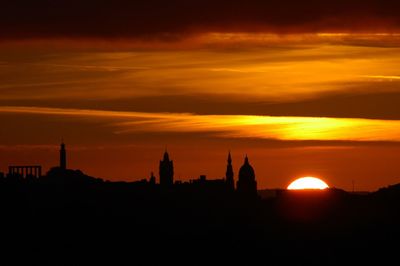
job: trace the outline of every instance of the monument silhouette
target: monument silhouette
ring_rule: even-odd
[[[60,169],[65,170],[67,169],[67,158],[65,146],[64,142],[62,141],[61,145],[60,146]]]

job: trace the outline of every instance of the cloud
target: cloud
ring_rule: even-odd
[[[370,31],[397,30],[400,24],[399,13],[400,5],[397,1],[359,0],[346,0],[326,1],[308,0],[304,1],[290,0],[273,0],[263,1],[259,0],[227,1],[195,0],[191,1],[177,0],[164,1],[148,0],[131,1],[127,0],[90,0],[86,1],[70,0],[47,1],[43,0],[33,1],[16,0],[3,3],[0,13],[0,37],[5,38],[55,37],[100,37],[113,38],[128,37],[157,38],[166,41],[176,40],[182,36],[199,32],[221,31],[242,32],[310,32],[333,31]]]
[[[380,75],[370,75],[366,76],[363,76],[363,77],[371,79],[384,80],[391,80],[389,81],[396,80],[400,80],[400,76],[396,76],[392,75],[394,76]]]
[[[0,113],[27,114],[76,117],[83,117],[100,120],[105,124],[110,126],[115,134],[126,134],[138,132],[153,132],[160,133],[164,132],[181,133],[201,133],[210,134],[222,138],[246,138],[307,141],[307,140],[332,141],[400,141],[400,121],[339,118],[305,117],[284,117],[262,116],[228,115],[198,115],[187,113],[152,113],[73,109],[28,107],[1,106]]]
[[[47,51],[38,51],[30,46],[15,48],[11,50],[0,50],[0,57],[8,61],[0,73],[1,100],[31,99],[68,99],[80,101],[84,99],[120,99],[150,96],[211,94],[229,97],[235,96],[244,99],[252,97],[261,101],[278,101],[297,100],[317,96],[324,93],[341,91],[349,89],[351,83],[369,82],[371,86],[379,86],[379,92],[399,89],[398,82],[376,84],[376,79],[364,77],[377,75],[384,76],[396,76],[395,70],[399,64],[399,48],[354,47],[339,45],[328,45],[317,42],[306,46],[298,44],[287,47],[276,43],[268,47],[239,49],[171,49],[147,50],[135,49],[123,52],[78,51],[51,49]]]
[[[121,52],[110,51],[77,51],[52,49],[38,52],[35,48],[16,48],[12,52],[0,49],[0,55],[7,63],[0,72],[0,105],[34,106],[108,110],[138,112],[151,112],[192,113],[204,115],[250,115],[326,117],[390,119],[400,119],[400,82],[397,71],[400,49],[391,47],[358,47],[317,43],[306,45],[281,46],[278,42],[270,47],[238,49],[177,49],[143,50],[139,49]],[[225,35],[217,34],[213,38],[230,38]],[[248,34],[244,38],[252,38]]]
[[[375,85],[361,83],[350,86],[348,92],[322,94],[315,97],[290,101],[271,101],[267,98],[247,98],[243,95],[239,97],[228,95],[197,94],[191,95],[168,95],[133,97],[127,97],[115,99],[82,99],[78,101],[73,99],[54,99],[50,101],[46,99],[32,99],[0,100],[0,105],[27,106],[58,108],[93,109],[120,111],[152,113],[190,113],[202,115],[251,115],[284,116],[321,117],[346,118],[359,118],[389,120],[400,120],[400,111],[398,107],[400,103],[400,92],[376,92],[370,91]]]

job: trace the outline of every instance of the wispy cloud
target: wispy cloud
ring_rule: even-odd
[[[383,120],[336,118],[302,117],[286,117],[231,115],[198,115],[187,113],[160,113],[126,112],[99,110],[72,109],[30,107],[20,107],[4,106],[0,108],[0,113],[10,113],[65,116],[85,117],[100,120],[111,127],[112,131],[117,134],[127,134],[137,132],[165,132],[188,133],[209,133],[222,138],[248,138],[290,140],[311,140],[336,141],[340,140],[351,141],[400,141],[400,120]]]
[[[135,48],[122,52],[114,52],[111,45],[105,52],[87,48],[80,50],[47,48],[42,50],[31,46],[27,49],[21,47],[0,49],[0,61],[9,62],[1,68],[0,78],[0,99],[74,99],[78,101],[82,99],[102,99],[168,95],[194,95],[203,94],[231,96],[240,95],[240,99],[253,98],[259,100],[283,102],[309,98],[333,92],[348,92],[348,85],[362,81],[375,85],[377,80],[399,80],[397,73],[393,73],[399,64],[400,47],[359,47],[326,41],[326,37],[296,35],[283,37],[277,35],[237,34],[212,34],[202,37],[212,41],[216,39],[234,43],[240,41],[236,49],[225,47],[203,47],[203,49],[182,48],[168,49],[164,48],[154,49],[143,49]],[[386,86],[380,86],[379,91],[400,91],[400,87],[392,88],[397,84],[392,84],[390,89]],[[243,46],[250,40],[269,43],[267,45]],[[174,102],[170,104],[172,110],[176,104],[186,105]],[[357,37],[347,36],[350,40]]]
[[[50,67],[63,68],[67,68],[76,69],[82,71],[97,71],[95,70],[102,71],[111,71],[109,72],[116,71],[133,71],[148,70],[151,68],[147,67],[139,67],[141,66],[136,67],[132,66],[132,67],[127,66],[105,65],[106,66],[98,65],[82,65],[62,64],[51,64],[36,63],[31,65],[40,66]]]
[[[400,80],[400,76],[396,75],[366,75],[364,76],[361,77],[372,79],[385,80]]]
[[[266,71],[254,69],[242,69],[224,68],[213,68],[209,70],[215,72],[226,72],[243,73],[265,73]]]

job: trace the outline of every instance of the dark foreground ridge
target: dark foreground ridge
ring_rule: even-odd
[[[18,178],[19,168],[10,168],[10,174],[0,179],[0,206],[3,249],[1,260],[12,262],[19,265],[133,265],[228,265],[232,263],[246,265],[327,265],[375,263],[380,264],[393,260],[397,261],[400,217],[400,185],[393,186],[368,194],[355,194],[336,189],[320,191],[274,191],[274,196],[262,197],[232,189],[233,172],[230,157],[228,159],[227,175],[229,182],[209,181],[204,177],[189,183],[175,183],[171,185],[170,170],[162,168],[166,165],[173,166],[169,158],[160,162],[160,172],[166,173],[165,184],[156,184],[153,174],[150,181],[131,182],[110,182],[88,176],[79,171],[66,169],[65,155],[62,151],[60,167],[53,168],[46,175],[33,178]],[[249,179],[254,178],[254,172],[247,160],[241,169]],[[254,189],[255,181],[247,184],[249,191]],[[40,169],[36,167],[26,169]]]
[[[201,186],[177,186],[166,188],[148,183],[121,183],[103,182],[72,171],[60,175],[57,181],[46,178],[34,181],[24,181],[12,182],[3,180],[0,185],[2,228],[2,240],[5,245],[3,260],[11,251],[21,255],[10,258],[16,262],[23,260],[35,265],[46,263],[54,265],[90,265],[102,262],[111,265],[152,265],[160,263],[199,264],[204,265],[242,261],[246,265],[280,265],[285,264],[308,265],[313,264],[336,265],[349,259],[355,262],[396,258],[400,216],[399,212],[400,186],[390,187],[369,195],[355,195],[338,190],[290,192],[282,191],[275,197],[264,199],[244,198],[233,192],[201,188]]]

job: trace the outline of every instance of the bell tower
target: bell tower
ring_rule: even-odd
[[[173,178],[174,172],[173,165],[173,161],[169,159],[169,155],[167,151],[165,151],[162,162],[161,160],[160,163],[159,169],[160,185],[163,186],[172,186],[173,184]]]

